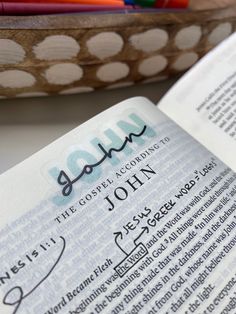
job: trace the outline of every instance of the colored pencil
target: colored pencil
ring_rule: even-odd
[[[63,0],[2,0],[4,1],[0,1],[0,2],[7,3],[35,3],[49,4],[47,3],[54,4],[80,4],[81,0],[67,0],[69,1]],[[113,2],[123,3],[123,0],[111,0]],[[110,0],[103,0],[99,0],[99,2],[109,3]]]
[[[2,1],[0,0],[0,15],[25,15],[48,14],[68,13],[91,12],[102,11],[106,12],[110,11],[112,12],[117,11],[126,12],[122,10],[136,11],[133,8],[143,7],[156,8],[156,10],[162,8],[168,9],[179,8],[185,8],[188,6],[189,0],[37,0],[39,1],[31,0],[6,0]]]
[[[47,14],[70,13],[86,12],[107,11],[116,11],[126,9],[130,9],[133,7],[126,5],[119,5],[121,6],[115,5],[96,5],[64,4],[54,4],[32,3],[18,3],[11,2],[5,3],[0,4],[0,15],[34,15]]]

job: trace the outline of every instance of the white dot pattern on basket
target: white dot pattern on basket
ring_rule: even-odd
[[[135,49],[140,50],[146,52],[151,52],[159,50],[167,45],[169,36],[168,37],[168,33],[164,30],[156,28],[157,29],[151,29],[139,34],[135,34],[131,36],[129,40],[131,44]]]
[[[24,93],[20,93],[15,96],[22,98],[21,97],[23,98],[26,97],[36,97],[45,96],[49,95],[45,92],[22,92]]]
[[[66,28],[62,25],[57,29],[37,27],[25,30],[15,28],[0,31],[0,94],[5,97],[28,97],[61,94],[72,94],[86,92],[102,88],[109,89],[129,86],[133,84],[138,84],[154,82],[165,79],[188,69],[201,57],[235,30],[236,23],[229,9],[224,16],[220,10],[217,20],[215,16],[216,12],[208,13],[208,19],[203,19],[196,11],[191,19],[191,12],[188,18],[182,18],[174,13],[169,14],[162,20],[155,21],[150,15],[145,22],[140,24],[136,23],[116,23],[111,27],[110,22],[101,26],[95,18],[94,23],[100,27],[91,27],[90,21],[72,27]]]
[[[187,69],[191,67],[198,59],[198,54],[194,52],[188,52],[190,53],[185,53],[179,56],[174,63],[172,67],[176,70],[178,71],[182,71]]]
[[[122,37],[118,34],[114,32],[103,32],[101,33],[96,35],[90,38],[87,42],[87,47],[90,54],[95,56],[100,59],[105,59],[105,58],[113,56],[117,54],[122,50],[124,43]]]
[[[219,25],[213,29],[208,38],[208,40],[211,44],[216,45],[222,41],[230,35],[232,31],[232,24],[228,22],[227,22]]]
[[[59,95],[60,94],[65,95],[70,94],[83,93],[90,92],[94,90],[95,89],[89,86],[80,86],[78,87],[74,87],[70,88],[60,91]]]
[[[177,48],[182,49],[187,49],[192,48],[198,44],[200,40],[202,35],[202,31],[200,26],[194,25],[187,27],[180,30],[176,35],[175,40],[175,44]]]
[[[138,69],[139,73],[145,76],[152,76],[157,74],[162,71],[167,67],[168,63],[167,59],[165,57],[161,55],[157,55],[157,56],[150,57],[140,62]]]
[[[81,79],[83,75],[83,69],[78,65],[71,63],[63,63],[59,64],[53,65],[46,70],[44,75],[48,82],[52,84],[59,85],[64,85],[72,83]]]
[[[114,89],[119,88],[126,87],[134,85],[134,82],[130,81],[125,81],[127,82],[121,82],[113,84],[110,85],[105,88],[107,89]]]
[[[19,44],[12,40],[8,39],[0,39],[0,64],[14,64],[22,62],[24,59],[26,54],[24,48]]]
[[[42,60],[61,60],[70,59],[74,57],[76,57],[80,50],[80,46],[78,42],[73,38],[69,36],[63,35],[53,35],[45,38],[44,40],[33,47],[33,51],[37,59]]]
[[[0,72],[0,86],[8,88],[17,88],[30,87],[34,85],[36,81],[36,80],[33,75],[25,71],[19,70],[8,70]]]
[[[98,79],[104,82],[114,82],[120,79],[127,77],[129,73],[129,68],[127,64],[122,62],[113,62],[111,63],[105,64],[101,66],[100,67],[97,71],[97,75]]]

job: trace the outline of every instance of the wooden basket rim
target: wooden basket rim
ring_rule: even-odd
[[[93,28],[128,27],[150,26],[155,25],[180,24],[206,23],[210,21],[217,20],[227,19],[236,17],[236,5],[230,7],[211,10],[195,11],[190,11],[192,10],[169,13],[164,12],[152,13],[129,13],[125,14],[121,13],[113,14],[77,14],[55,15],[21,16],[0,16],[0,30],[44,30],[49,29],[53,30],[64,29],[89,29]],[[199,20],[199,14],[201,14],[201,18]]]

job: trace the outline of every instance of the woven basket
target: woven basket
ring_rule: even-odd
[[[101,88],[112,88],[130,85],[139,82],[148,82],[162,80],[183,72],[189,68],[201,57],[235,30],[236,18],[236,7],[217,10],[165,13],[145,13],[93,15],[63,15],[19,17],[1,17],[0,22],[0,98],[45,95],[66,94],[90,91]]]

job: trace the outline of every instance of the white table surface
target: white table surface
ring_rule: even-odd
[[[0,174],[26,158],[65,133],[102,111],[115,104],[130,97],[139,96],[145,96],[156,104],[161,97],[170,87],[174,82],[174,80],[167,81],[149,84],[141,84],[125,88],[113,90],[104,90],[91,93],[74,95],[49,97],[0,100]]]

